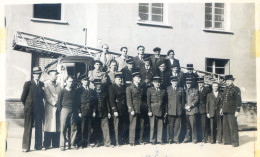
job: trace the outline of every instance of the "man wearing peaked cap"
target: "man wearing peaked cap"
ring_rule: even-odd
[[[101,79],[94,79],[93,83],[95,84],[94,96],[95,111],[93,114],[94,119],[93,121],[94,127],[93,125],[94,138],[96,141],[96,147],[97,147],[102,143],[107,147],[113,147],[111,144],[110,136],[109,131],[109,123],[108,119],[112,118],[111,117],[111,112],[110,108],[109,103],[108,93],[104,87],[104,86]],[[103,140],[102,137],[102,133],[103,135]]]
[[[181,129],[181,122],[182,108],[184,107],[185,99],[184,101],[185,95],[184,97],[184,92],[183,88],[178,86],[178,77],[174,76],[171,76],[171,86],[168,87],[167,90],[168,101],[166,109],[167,117],[168,115],[167,134],[167,141],[170,143],[174,142],[178,144],[179,144],[180,141],[179,140]]]
[[[236,86],[234,84],[234,80],[233,75],[226,75],[225,77],[227,86],[224,88],[223,95],[222,105],[221,110],[221,114],[223,114],[223,136],[224,144],[230,144],[230,143],[234,146],[232,147],[237,147],[239,146],[239,142],[238,127],[237,118],[239,115],[241,104],[241,93],[240,89]]]
[[[43,82],[40,81],[40,76],[41,78],[42,71],[40,67],[34,67],[32,71],[33,79],[30,81],[25,82],[23,89],[23,91],[21,96],[21,100],[24,106],[24,130],[22,148],[23,152],[27,152],[30,151],[30,148],[33,123],[35,123],[35,143],[34,147],[37,151],[42,149],[42,129],[44,113],[44,107],[43,103],[44,93],[44,89],[43,91],[44,86]]]
[[[140,130],[137,132],[140,133],[139,138],[139,143],[142,144],[143,144],[144,127],[144,123],[145,117],[144,115],[146,108],[144,100],[145,96],[144,90],[141,88],[140,83],[141,79],[140,78],[139,72],[134,72],[132,76],[133,78],[133,83],[129,86],[127,87],[126,92],[127,103],[129,115],[130,124],[129,127],[129,144],[133,146],[135,143],[135,136],[136,130]]]
[[[118,146],[124,142],[127,142],[128,139],[126,139],[128,130],[128,124],[129,126],[128,119],[128,110],[126,102],[126,99],[125,86],[123,86],[123,78],[122,72],[117,72],[115,75],[115,83],[110,86],[109,89],[109,98],[110,106],[112,110],[113,121],[114,125],[115,139],[117,147]]]
[[[197,88],[197,78],[199,77],[198,74],[193,72],[194,68],[193,69],[193,64],[187,64],[187,73],[184,73],[184,80],[188,79],[186,78],[191,78],[192,79],[192,83],[191,84],[192,88]]]
[[[151,85],[152,78],[154,74],[152,71],[151,67],[151,63],[149,57],[146,57],[144,60],[144,66],[140,69],[141,85],[143,87],[146,89],[150,87]]]
[[[127,65],[127,66],[120,71],[123,73],[123,79],[124,83],[126,86],[126,87],[130,85],[131,84],[133,79],[132,75],[134,71],[133,60],[131,59],[129,59],[126,61]]]
[[[154,48],[154,52],[155,54],[151,56],[150,57],[152,68],[154,73],[156,73],[156,69],[160,66],[158,65],[161,61],[165,62],[165,61],[164,57],[160,55],[161,49],[159,47],[155,47],[157,48]]]
[[[156,142],[156,141],[161,144],[163,144],[163,125],[164,117],[166,113],[166,93],[164,89],[160,88],[160,84],[161,78],[158,76],[154,76],[153,79],[153,87],[150,87],[147,91],[147,96],[148,114],[150,122],[150,142],[153,144],[157,143]],[[154,134],[157,130],[157,141]]]
[[[207,119],[206,106],[207,95],[211,92],[210,88],[205,86],[204,83],[204,77],[199,77],[197,82],[198,82],[199,100],[198,106],[199,110],[198,119],[198,139],[199,137],[201,141],[205,143],[208,142],[208,133],[210,129],[209,124],[210,123],[208,117]]]
[[[92,117],[95,117],[94,113],[95,113],[94,94],[94,90],[89,87],[90,81],[89,82],[89,77],[85,74],[84,74],[79,77],[79,78],[81,81],[82,86],[76,89],[77,104],[78,114],[79,112],[79,117],[81,117],[81,147],[83,148],[90,145],[90,140],[92,125],[91,126],[92,121]]]
[[[197,124],[196,117],[198,112],[199,112],[197,107],[198,103],[199,94],[197,89],[196,88],[192,88],[193,79],[191,78],[187,78],[186,81],[186,85],[187,89],[185,91],[186,98],[185,101],[186,119],[186,134],[185,138],[183,142],[185,143],[190,141],[190,133],[192,133],[192,142],[196,144],[197,142],[197,127],[196,122]]]

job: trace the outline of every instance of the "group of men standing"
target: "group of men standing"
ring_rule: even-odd
[[[29,151],[33,124],[35,124],[35,149],[38,150],[42,149],[42,124],[44,124],[44,139],[43,146],[45,150],[49,149],[52,142],[52,147],[60,147],[63,152],[66,147],[91,147],[92,142],[96,146],[103,145],[109,147],[113,147],[113,143],[117,146],[128,143],[133,146],[138,143],[143,144],[147,143],[156,144],[190,142],[196,143],[199,141],[204,142],[230,144],[236,147],[239,146],[238,127],[237,120],[241,103],[241,96],[240,89],[232,84],[234,80],[233,75],[227,75],[225,79],[227,84],[223,92],[219,92],[219,86],[218,82],[213,82],[212,86],[205,85],[203,77],[199,77],[193,70],[193,64],[187,64],[187,73],[183,73],[180,68],[179,60],[173,58],[175,54],[173,50],[169,50],[166,57],[160,55],[161,49],[157,47],[153,49],[155,54],[149,57],[144,57],[145,46],[137,46],[137,56],[133,58],[127,56],[127,47],[120,48],[122,55],[116,58],[107,53],[109,48],[106,44],[102,46],[103,51],[95,57],[94,69],[83,75],[78,78],[81,82],[81,86],[77,87],[73,86],[74,77],[68,75],[64,81],[66,84],[57,84],[57,70],[48,70],[50,80],[43,84],[39,79],[41,75],[41,69],[38,67],[33,68],[33,80],[29,81],[25,83],[21,99],[24,105],[25,121],[24,125],[23,148],[24,153]],[[147,136],[150,140],[145,140]]]

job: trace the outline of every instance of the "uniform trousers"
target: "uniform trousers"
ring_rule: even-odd
[[[228,144],[232,143],[232,145],[239,145],[239,141],[238,128],[237,118],[234,115],[234,113],[224,113],[223,118],[223,138],[224,144]]]
[[[91,126],[92,121],[92,117],[90,116],[83,116],[81,122],[81,145],[83,146],[87,146],[85,145],[90,144],[91,132],[92,124]]]
[[[135,114],[133,117],[130,113],[129,118],[130,122],[129,129],[129,143],[131,144],[135,144],[136,131],[139,135],[139,143],[143,143],[144,127],[144,116],[139,114]]]
[[[149,117],[150,121],[150,141],[151,143],[155,143],[156,139],[155,136],[156,131],[157,133],[157,142],[162,142],[163,128],[163,120],[164,120],[162,116],[156,116],[154,115]]]
[[[115,137],[116,143],[117,145],[123,142],[123,140],[127,137],[128,129],[129,129],[128,126],[129,126],[128,121],[129,121],[128,119],[128,115],[124,116],[120,116],[116,117],[115,116],[113,117],[114,127]]]
[[[105,146],[109,146],[111,143],[109,131],[109,126],[108,117],[95,117],[93,121],[93,139],[96,140],[97,144],[103,143]]]
[[[38,110],[33,112],[29,111],[24,111],[24,118],[25,116],[24,125],[24,131],[23,136],[22,149],[30,150],[31,140],[33,124],[35,124],[35,143],[34,148],[37,150],[42,148],[42,128],[43,120],[41,115]]]
[[[189,136],[191,130],[192,133],[192,140],[193,142],[197,142],[197,134],[196,119],[196,115],[186,115],[187,123],[187,130],[185,139],[186,138],[188,137],[190,140]]]
[[[179,138],[181,129],[181,116],[178,116],[168,115],[167,133],[167,141],[170,142],[179,142]]]
[[[200,113],[202,114],[198,114],[198,126],[197,130],[198,128],[198,133],[201,141],[203,142],[207,142],[208,141],[208,137],[209,127],[210,129],[209,124],[209,119],[207,118],[207,114],[205,113]]]

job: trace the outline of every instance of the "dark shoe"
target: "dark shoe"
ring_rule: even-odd
[[[110,145],[106,145],[106,147],[114,148],[114,145],[108,144]]]
[[[238,147],[240,145],[237,143],[231,145],[234,147]]]
[[[160,142],[157,144],[164,145],[164,143],[162,142]]]
[[[157,144],[155,142],[151,142],[152,146],[153,145]]]
[[[29,150],[28,149],[24,149],[21,151],[25,152],[29,152]]]
[[[172,141],[169,141],[168,144],[172,144]]]
[[[47,147],[44,147],[43,150],[46,151],[51,148]]]
[[[183,142],[184,143],[188,143],[190,140],[191,139],[185,138]]]

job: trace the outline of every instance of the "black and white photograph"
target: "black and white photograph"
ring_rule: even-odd
[[[77,157],[89,156],[98,157],[107,156],[120,157],[188,157],[192,156],[207,157],[256,157],[257,131],[257,65],[256,58],[260,57],[256,52],[256,35],[260,33],[256,30],[257,4],[253,2],[238,3],[225,1],[219,2],[206,2],[188,3],[161,1],[155,2],[143,1],[114,3],[98,2],[82,3],[73,2],[69,3],[63,2],[5,4],[4,8],[5,46],[5,97],[5,120],[8,124],[5,157],[12,157]]]

